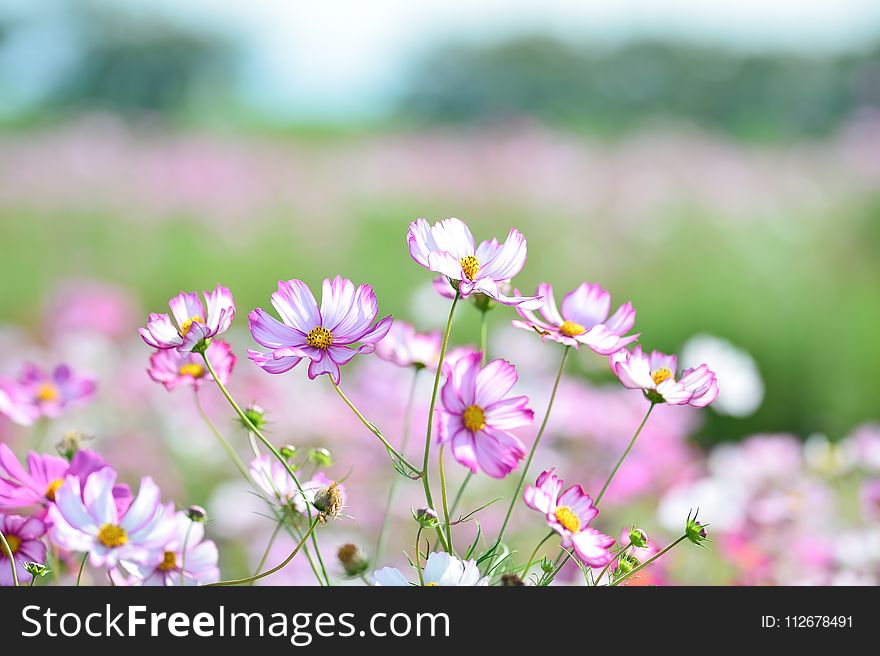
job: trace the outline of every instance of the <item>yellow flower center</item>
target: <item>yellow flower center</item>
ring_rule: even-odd
[[[438,587],[438,584],[435,582],[426,582],[423,587]]]
[[[669,369],[665,368],[661,368],[651,373],[651,375],[655,385],[659,385],[663,382],[669,379],[673,379],[673,374]]]
[[[475,256],[470,255],[460,259],[462,270],[466,278],[471,281],[475,280],[480,268],[479,262]]]
[[[186,363],[179,367],[179,374],[182,376],[189,376],[193,378],[201,378],[206,374],[203,366],[197,363]]]
[[[325,350],[333,343],[333,337],[331,332],[322,326],[318,326],[310,331],[307,336],[307,344],[312,347]]]
[[[183,322],[183,323],[180,327],[179,334],[180,332],[181,337],[185,337],[191,328],[194,323],[204,323],[205,321],[203,317],[199,316],[195,316],[190,318]]]
[[[581,527],[580,520],[577,514],[568,506],[558,506],[555,512],[555,517],[561,526],[572,533],[577,533]]]
[[[568,337],[573,337],[578,336],[586,332],[585,327],[577,323],[569,321],[564,321],[559,328],[560,333]]]
[[[47,487],[44,494],[45,498],[49,500],[54,502],[56,493],[61,486],[63,485],[64,481],[63,479],[56,479],[51,481]]]
[[[119,526],[110,524],[104,524],[99,528],[98,539],[104,546],[112,548],[124,546],[128,541],[126,530]]]
[[[165,551],[163,555],[163,561],[158,565],[158,569],[162,571],[167,571],[175,569],[177,567],[176,554],[170,551]]]
[[[21,539],[16,536],[12,535],[6,535],[6,540],[11,551],[11,554],[15,554],[18,550],[21,544]],[[6,552],[5,547],[3,549],[4,555]],[[0,547],[3,547],[2,543],[0,543]]]
[[[462,417],[463,423],[468,430],[475,432],[482,430],[486,426],[484,409],[476,405],[471,405],[464,410]]]
[[[37,400],[43,402],[52,402],[57,401],[60,397],[60,393],[57,387],[50,383],[43,383],[38,387],[37,394]]]

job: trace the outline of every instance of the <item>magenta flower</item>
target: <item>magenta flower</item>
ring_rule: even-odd
[[[504,360],[495,360],[480,368],[481,353],[474,353],[460,358],[453,367],[443,366],[448,377],[441,391],[442,408],[437,409],[438,443],[450,443],[454,458],[475,473],[482,471],[493,478],[503,478],[514,469],[525,454],[524,445],[509,431],[532,424],[534,412],[527,408],[528,398],[524,396],[507,397],[517,379],[516,367]]]
[[[631,389],[641,389],[648,400],[654,403],[666,403],[672,405],[681,405],[688,404],[695,407],[705,407],[715,400],[719,391],[715,375],[705,364],[683,371],[678,379],[675,378],[677,359],[675,355],[667,355],[655,350],[649,355],[643,354],[641,347],[637,345],[632,352],[625,349],[611,355],[609,359],[612,370],[624,386]]]
[[[40,538],[45,535],[47,528],[43,521],[35,517],[24,517],[9,515],[0,515],[0,527],[12,553],[17,573],[17,577],[20,584],[29,583],[32,577],[25,569],[23,562],[35,562],[41,564],[46,564],[46,546]],[[6,550],[0,542],[0,586],[10,586],[14,584],[9,558]]]
[[[151,379],[162,384],[170,391],[182,385],[188,385],[198,389],[202,384],[213,381],[201,357],[192,353],[181,353],[173,349],[155,350],[150,359],[150,365],[147,371]],[[208,346],[205,354],[223,385],[228,384],[236,359],[229,345],[221,340],[212,340]]]
[[[75,374],[68,365],[59,365],[49,374],[33,364],[26,364],[18,380],[8,378],[0,379],[0,392],[5,392],[5,399],[0,399],[0,411],[13,421],[21,425],[31,425],[40,417],[55,418],[69,405],[86,400],[95,393],[96,383],[91,377]]]
[[[544,514],[548,525],[560,535],[562,547],[568,549],[573,548],[576,555],[583,563],[591,567],[603,567],[614,558],[608,549],[614,544],[614,539],[594,529],[589,528],[589,524],[598,514],[591,497],[584,492],[580,485],[574,485],[562,491],[564,482],[555,475],[555,468],[542,473],[538,478],[535,485],[527,485],[523,497],[527,506]]]
[[[155,552],[154,557],[145,563],[133,562],[129,568],[145,586],[196,586],[218,581],[220,577],[218,565],[218,550],[214,542],[204,539],[204,524],[197,522],[193,522],[181,511],[168,521],[173,523],[174,529],[169,538],[162,548]]]
[[[147,562],[151,554],[165,545],[174,529],[174,511],[172,505],[164,506],[160,503],[160,492],[153,480],[148,477],[142,479],[138,495],[124,512],[120,512],[113,495],[117,475],[109,466],[89,476],[81,488],[81,480],[75,476],[68,476],[55,494],[55,504],[49,509],[49,517],[54,525],[51,534],[52,540],[61,547],[76,552],[88,552],[92,566],[113,568],[120,564],[127,568],[133,564]]]
[[[357,354],[374,352],[376,343],[386,336],[393,322],[390,314],[374,325],[378,310],[378,302],[371,286],[361,285],[357,287],[349,280],[337,276],[332,280],[324,279],[322,290],[322,300],[320,309],[309,287],[300,280],[279,281],[277,292],[272,294],[271,302],[283,321],[279,322],[260,307],[249,314],[249,326],[254,340],[270,351],[264,352],[249,349],[249,358],[269,373],[280,374],[292,369],[306,356],[310,361],[308,376],[313,379],[322,374],[328,374],[337,386],[340,380],[340,366],[346,364]]]
[[[7,445],[0,443],[0,512],[38,512],[41,518],[54,502],[56,493],[67,476],[76,476],[84,481],[92,474],[106,467],[106,462],[97,454],[88,450],[79,450],[70,462],[58,456],[30,452],[27,457],[27,470],[22,466]],[[124,510],[130,502],[131,494],[127,485],[116,485],[112,491],[118,507]]]
[[[153,348],[162,349],[177,349],[181,354],[190,353],[197,344],[225,332],[231,324],[236,310],[232,295],[227,288],[218,285],[212,293],[203,292],[205,303],[196,292],[180,293],[169,301],[173,319],[167,314],[151,313],[146,328],[140,328],[139,333],[145,342]]]
[[[426,368],[430,370],[436,370],[438,364],[442,342],[442,334],[438,331],[433,331],[429,333],[418,333],[413,326],[401,321],[395,321],[385,338],[376,343],[376,355],[380,358],[394,363],[402,367]]]
[[[463,297],[476,293],[481,293],[503,304],[536,309],[542,305],[541,297],[508,296],[503,291],[503,286],[521,271],[527,258],[526,239],[517,229],[511,228],[507,239],[502,245],[495,239],[483,242],[477,247],[468,226],[457,218],[450,218],[431,225],[424,219],[419,219],[410,224],[407,240],[411,257],[420,265],[432,271],[444,275]]]
[[[639,338],[639,334],[624,336],[633,327],[636,313],[629,301],[620,307],[609,317],[611,298],[609,293],[598,285],[583,283],[564,297],[560,313],[555,301],[552,286],[546,282],[537,287],[537,294],[543,297],[545,302],[539,311],[540,317],[530,310],[517,307],[517,311],[524,320],[513,320],[513,326],[537,332],[544,340],[551,339],[565,345],[577,348],[582,343],[600,355],[610,355]]]

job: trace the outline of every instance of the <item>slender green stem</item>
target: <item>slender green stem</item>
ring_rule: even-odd
[[[454,515],[459,505],[467,487],[474,476],[473,472],[469,470],[462,482],[457,492],[450,509],[450,514]]]
[[[422,477],[426,500],[429,508],[435,509],[429,481],[428,469],[434,419],[434,413],[442,370],[452,328],[455,310],[461,295],[456,290],[450,309],[442,343],[440,355],[435,375],[427,422],[426,435],[423,458]],[[437,531],[438,535],[448,553],[449,549],[444,539],[442,531],[438,525]]]
[[[482,354],[481,367],[486,365],[488,358],[488,310],[484,309],[481,312],[480,339],[480,349]]]
[[[83,557],[81,562],[76,580],[76,587],[80,587],[82,577],[87,559],[89,554],[87,552]]]
[[[284,568],[299,552],[304,546],[306,542],[313,533],[318,523],[317,517],[310,525],[309,530],[286,559],[282,563],[271,569],[256,575],[242,579],[223,581],[207,584],[209,586],[227,586],[247,584],[271,575]]]
[[[441,445],[439,450],[438,459],[439,476],[441,487],[441,496],[445,526],[447,551],[453,554],[453,547],[451,529],[450,516],[447,497],[447,490],[444,463],[444,445]]]
[[[422,527],[423,526],[419,525],[416,538],[415,545],[415,549],[416,567],[420,586],[424,586],[423,572],[421,567],[420,546],[420,539],[422,531]]]
[[[535,557],[540,549],[546,542],[548,540],[556,534],[555,531],[551,531],[540,541],[534,549],[529,558],[523,572],[523,577],[527,576],[530,569],[534,561]]]
[[[32,575],[32,577],[28,587],[34,587],[35,582],[37,578],[36,576]]]
[[[269,554],[277,536],[284,524],[284,519],[282,518],[277,524],[270,538],[259,563],[256,569],[255,574],[260,572],[263,568],[268,558]]]
[[[243,477],[250,483],[250,478],[246,467],[232,447],[218,430],[204,409],[199,396],[198,391],[194,389],[193,396],[196,407],[201,417],[209,429],[221,445],[230,459]]]
[[[415,474],[421,475],[421,472],[390,444],[378,428],[363,415],[348,398],[337,384],[330,378],[331,384],[335,390],[346,404],[361,421],[382,443],[390,454]]]
[[[194,522],[190,518],[190,522],[185,533],[184,540],[181,548],[180,583],[181,588],[185,586],[186,562],[186,557],[187,547],[191,532]]]
[[[35,428],[33,438],[33,451],[39,451],[48,433],[50,420],[45,417],[41,417],[38,421],[37,425]]]
[[[315,533],[311,532],[310,538],[315,552],[315,557],[317,558],[320,569],[327,587],[332,587],[332,583],[329,576],[320,551]]]
[[[594,581],[593,586],[597,586],[602,578],[614,562],[619,560],[633,545],[631,541],[626,547],[619,548],[616,554],[606,565],[600,572]]]
[[[632,449],[640,433],[644,427],[652,411],[656,404],[652,402],[645,416],[633,436],[626,449],[617,462],[614,468],[606,480],[601,490],[594,503],[596,507],[601,501],[605,493],[620,467]]]
[[[547,426],[558,388],[571,346],[566,346],[563,351],[563,354],[559,369],[556,376],[547,408],[543,420],[524,465],[517,484],[508,507],[506,514],[497,538],[495,544],[500,544],[502,540],[515,505],[518,500],[532,461]]]
[[[389,524],[398,483],[400,477],[393,475],[390,485],[384,514],[373,557],[373,563],[379,563],[386,544]],[[415,368],[408,398],[404,413],[404,421],[403,434],[400,451],[406,453],[409,440],[412,413],[417,385],[421,368]]]
[[[2,530],[0,530],[0,543],[1,541],[5,552],[9,558],[13,582],[15,587],[19,587],[19,581],[17,573],[17,569],[13,552]]]
[[[680,537],[655,555],[634,569],[627,575],[610,584],[612,586],[616,586],[625,581],[633,577],[637,573],[664,555],[681,542],[687,538],[686,534]]]
[[[304,501],[310,523],[313,519],[312,504],[305,492],[296,474],[286,459],[255,425],[241,408],[228,391],[217,375],[204,350],[202,350],[201,354],[208,370],[221,392],[243,423],[264,445],[283,466],[294,482]],[[313,540],[316,556],[321,560],[317,540]]]

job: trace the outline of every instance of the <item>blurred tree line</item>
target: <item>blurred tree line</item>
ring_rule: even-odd
[[[742,137],[796,137],[826,133],[861,107],[880,107],[880,43],[865,53],[841,55],[743,54],[719,48],[658,41],[635,42],[606,50],[577,46],[548,37],[528,36],[488,46],[451,45],[434,51],[416,65],[398,108],[400,116],[419,122],[481,122],[524,116],[552,124],[603,132],[621,132],[653,119],[684,119],[702,127]]]

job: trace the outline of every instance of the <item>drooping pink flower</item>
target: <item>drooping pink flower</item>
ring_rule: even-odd
[[[576,555],[583,563],[591,567],[603,567],[611,561],[613,557],[609,549],[614,543],[614,539],[588,526],[598,514],[598,510],[593,504],[592,498],[584,492],[580,485],[574,485],[562,491],[564,483],[555,473],[555,468],[542,473],[536,480],[536,484],[527,486],[523,497],[527,506],[544,514],[548,525],[560,535],[562,548],[573,548]]]
[[[320,309],[309,287],[300,280],[279,281],[277,291],[272,294],[271,302],[283,321],[278,321],[260,307],[249,314],[249,327],[254,340],[269,350],[265,352],[249,350],[249,358],[266,371],[275,374],[284,373],[297,365],[305,357],[310,360],[308,374],[311,380],[322,374],[328,374],[337,386],[340,380],[340,366],[346,364],[357,354],[374,352],[376,343],[386,336],[393,322],[390,315],[374,324],[378,311],[377,299],[371,285],[356,286],[349,280],[337,276],[332,280],[324,279],[322,290],[322,300]]]
[[[167,541],[147,562],[132,562],[128,567],[144,586],[196,586],[218,581],[220,577],[218,565],[218,550],[214,542],[204,539],[204,524],[191,521],[184,512],[179,512],[170,520],[174,525],[174,529]]]
[[[507,296],[501,288],[521,271],[527,258],[527,249],[525,237],[516,228],[511,228],[506,241],[502,244],[496,239],[484,241],[478,246],[466,224],[456,218],[450,218],[431,225],[424,219],[419,219],[410,224],[407,240],[411,257],[420,265],[447,278],[463,297],[476,293],[481,293],[503,304],[535,309],[542,305],[542,297]]]
[[[0,443],[0,512],[36,512],[41,517],[45,516],[48,509],[55,501],[55,495],[67,476],[75,476],[84,481],[94,473],[107,467],[107,463],[95,452],[83,449],[78,451],[70,462],[58,456],[30,452],[27,457],[27,470],[23,467],[7,445]],[[131,494],[127,485],[120,484],[115,486],[112,492],[118,508],[123,512],[131,502]]]
[[[611,355],[609,359],[612,370],[624,386],[631,389],[641,389],[649,400],[654,403],[666,403],[672,405],[681,405],[688,404],[695,407],[705,407],[715,400],[719,390],[715,375],[705,364],[683,371],[678,379],[675,378],[677,359],[675,355],[667,355],[655,350],[649,355],[644,354],[640,346],[636,346],[633,351],[623,349]]]
[[[116,472],[107,467],[88,477],[83,486],[77,476],[68,476],[56,493],[55,504],[49,509],[49,517],[54,526],[51,533],[52,541],[67,550],[89,554],[90,563],[95,567],[113,568],[120,564],[127,568],[129,564],[148,562],[152,553],[165,545],[174,529],[174,510],[172,505],[163,506],[160,502],[160,490],[150,477],[142,478],[138,494],[124,513],[120,512],[112,494],[116,483]]]
[[[429,333],[419,333],[409,324],[396,320],[388,333],[383,339],[376,344],[376,355],[380,358],[394,363],[402,367],[426,368],[430,370],[436,370],[442,345],[442,334],[438,331],[433,331]]]
[[[231,292],[226,288],[218,285],[212,293],[203,292],[205,303],[196,292],[182,292],[169,301],[173,319],[167,314],[151,313],[146,328],[140,328],[139,333],[145,342],[153,348],[162,349],[170,349],[175,348],[182,354],[191,352],[195,346],[204,340],[214,337],[226,331],[232,323],[236,308]]]
[[[30,562],[45,564],[46,560],[46,546],[40,538],[45,535],[47,528],[43,521],[35,517],[25,517],[0,514],[0,527],[12,553],[15,564],[19,584],[30,583],[32,576],[26,570],[23,563]],[[0,586],[8,586],[15,585],[7,552],[0,542]]]
[[[0,411],[13,421],[21,425],[31,425],[40,417],[55,418],[68,406],[85,400],[94,395],[96,387],[95,381],[90,377],[75,373],[68,365],[58,365],[50,374],[35,365],[28,363],[23,368],[22,373],[18,379],[6,378],[0,379],[0,391],[5,392],[5,399],[0,399]]]
[[[522,396],[507,396],[518,379],[515,366],[504,360],[495,360],[481,368],[481,353],[474,353],[461,358],[451,367],[443,366],[448,377],[441,391],[442,408],[437,409],[438,443],[450,443],[454,458],[475,473],[482,471],[493,478],[503,478],[514,469],[526,453],[522,442],[509,431],[532,424],[534,412],[526,406],[529,398]]]
[[[610,355],[636,340],[640,334],[626,336],[627,332],[632,329],[636,313],[629,301],[620,307],[609,318],[611,295],[598,284],[583,283],[563,298],[561,310],[557,308],[552,287],[548,282],[538,285],[536,294],[544,298],[544,305],[539,309],[540,317],[530,310],[517,307],[517,311],[523,320],[513,320],[513,326],[539,333],[544,340],[551,339],[565,345],[577,348],[582,344],[587,346],[600,355]]]
[[[213,381],[204,363],[202,357],[191,352],[183,354],[173,349],[158,349],[150,356],[150,365],[147,371],[151,379],[162,384],[170,391],[182,385],[194,386],[197,390],[203,383]],[[222,384],[228,384],[236,359],[229,345],[225,341],[215,339],[211,341],[206,350],[205,354]]]

